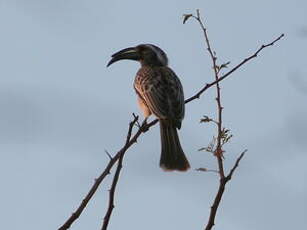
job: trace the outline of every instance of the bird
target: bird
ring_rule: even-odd
[[[123,49],[111,55],[111,60],[108,62],[107,67],[116,62],[122,60],[131,60],[138,61],[141,65],[140,69],[138,70],[133,84],[137,95],[137,99],[139,106],[142,111],[146,121],[148,117],[152,114],[158,118],[160,126],[161,146],[160,167],[165,171],[187,171],[190,167],[189,162],[181,146],[177,130],[181,128],[182,121],[185,113],[185,105],[183,88],[181,82],[174,72],[168,65],[168,58],[165,52],[157,46],[152,44],[141,44],[136,46]]]

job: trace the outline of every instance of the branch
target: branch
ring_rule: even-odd
[[[221,144],[222,130],[222,110],[220,89],[219,80],[219,70],[218,66],[216,62],[217,58],[214,51],[212,51],[212,50],[207,32],[207,30],[204,25],[200,17],[200,14],[198,9],[197,12],[197,17],[193,16],[199,23],[203,31],[205,39],[205,42],[207,46],[207,49],[210,55],[212,62],[215,78],[216,84],[216,92],[217,96],[216,98],[218,110],[217,127],[217,131],[218,135],[217,140],[217,144],[215,152],[215,156],[217,157],[219,172],[220,178],[222,179],[225,177],[224,172],[223,161],[222,157],[223,157],[222,153],[223,153]]]
[[[231,180],[233,174],[239,165],[240,162],[243,157],[247,151],[247,149],[245,149],[240,155],[237,159],[234,165],[227,176],[226,177],[226,178],[227,183],[230,179]]]
[[[94,195],[100,184],[107,175],[110,174],[110,170],[113,166],[116,161],[117,161],[119,157],[121,152],[125,150],[121,149],[109,162],[105,169],[97,179],[95,179],[95,182],[87,194],[85,198],[84,198],[79,206],[76,211],[72,213],[72,214],[60,228],[57,229],[60,230],[64,230],[69,229],[72,223],[77,219],[78,219],[81,214],[92,197]]]
[[[206,224],[205,230],[211,230],[215,223],[215,219],[218,208],[222,197],[225,189],[226,184],[231,180],[232,175],[238,166],[240,162],[247,150],[244,150],[237,159],[233,167],[228,175],[222,179],[220,179],[220,181],[218,191],[215,198],[212,206],[211,207],[210,214],[207,225]]]
[[[95,178],[95,182],[86,196],[82,201],[78,208],[76,210],[66,221],[58,230],[65,230],[69,229],[72,223],[79,218],[79,217],[98,188],[101,183],[108,174],[110,174],[110,171],[113,166],[120,157],[122,155],[128,150],[130,146],[137,142],[138,137],[144,132],[144,133],[148,131],[151,126],[155,125],[158,121],[154,121],[148,124],[144,123],[142,125],[132,137],[131,137],[128,142],[128,136],[131,135],[128,130],[127,139],[125,145],[117,152],[115,156],[111,158],[108,164],[104,170],[101,174],[96,180]],[[130,128],[130,123],[129,126]]]
[[[221,201],[225,188],[227,182],[225,179],[223,160],[223,152],[221,143],[222,133],[222,113],[221,96],[219,82],[219,70],[218,66],[216,62],[217,58],[212,50],[207,32],[207,30],[204,25],[200,17],[199,9],[197,12],[197,16],[193,16],[199,23],[204,35],[206,45],[212,61],[213,68],[216,84],[216,99],[218,112],[217,113],[217,142],[214,154],[217,160],[218,167],[219,171],[220,182],[218,190],[212,206],[210,214],[205,230],[211,230],[214,224],[215,219],[217,210]]]
[[[282,35],[269,44],[267,45],[263,45],[252,55],[244,60],[234,68],[222,77],[219,77],[219,73],[222,67],[222,66],[226,67],[228,63],[218,66],[216,61],[217,59],[215,52],[212,50],[209,39],[208,35],[207,30],[204,25],[200,16],[199,10],[197,10],[197,16],[192,15],[188,16],[197,20],[203,32],[207,49],[210,55],[212,62],[214,73],[216,85],[216,89],[217,113],[217,143],[214,152],[215,157],[216,157],[219,170],[219,174],[220,180],[219,187],[212,206],[211,207],[209,218],[205,228],[205,230],[211,230],[214,225],[217,211],[223,195],[224,193],[226,184],[231,180],[232,175],[238,166],[240,161],[244,155],[247,150],[244,151],[239,157],[227,176],[225,177],[223,161],[222,139],[224,135],[223,133],[222,120],[222,114],[223,108],[221,102],[221,91],[219,83],[222,79],[224,79],[241,66],[249,60],[257,56],[260,51],[266,47],[272,45],[284,35]],[[204,89],[205,91],[208,84],[193,98],[192,99],[198,98]],[[185,22],[187,19],[185,16]]]
[[[248,57],[243,60],[229,71],[220,77],[216,80],[210,83],[208,83],[193,96],[189,98],[185,101],[187,103],[193,100],[198,99],[199,99],[202,94],[209,88],[221,81],[223,80],[230,75],[235,71],[241,67],[243,65],[248,62],[252,59],[257,57],[260,52],[264,49],[270,46],[272,46],[277,42],[284,37],[284,34],[282,34],[270,43],[262,45],[257,51]]]
[[[119,158],[115,174],[114,175],[112,183],[111,188],[109,191],[109,203],[108,208],[106,212],[105,216],[103,220],[103,224],[101,230],[107,230],[108,225],[110,220],[111,215],[114,208],[114,196],[120,173],[120,172],[122,168],[122,164],[125,152],[121,152]],[[133,127],[137,122],[139,117],[134,115],[134,120],[130,122],[129,126],[128,135],[127,133],[126,144],[124,145],[128,145],[131,138]]]

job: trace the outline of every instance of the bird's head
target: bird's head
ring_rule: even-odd
[[[142,44],[135,47],[132,47],[121,50],[111,56],[112,58],[107,65],[108,66],[109,66],[115,62],[125,59],[139,61],[143,67],[145,65],[152,66],[167,66],[168,64],[168,60],[167,56],[164,51],[160,48],[154,45],[150,44]]]

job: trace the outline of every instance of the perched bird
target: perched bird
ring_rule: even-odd
[[[179,79],[168,65],[168,60],[167,56],[163,50],[156,46],[151,44],[142,44],[137,46],[124,49],[112,55],[112,58],[107,65],[108,66],[117,61],[125,59],[135,60],[140,62],[141,66],[136,75],[134,83],[134,87],[138,97],[138,102],[140,107],[144,114],[145,118],[153,114],[159,119],[161,138],[161,150],[160,167],[167,171],[177,170],[180,171],[187,171],[190,167],[189,163],[182,149],[177,132],[177,128],[181,129],[181,123],[184,117],[185,108],[183,88]]]

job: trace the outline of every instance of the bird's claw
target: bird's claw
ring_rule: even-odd
[[[146,117],[142,123],[141,128],[143,129],[143,133],[144,132],[148,131],[149,128],[148,127],[147,119]]]

